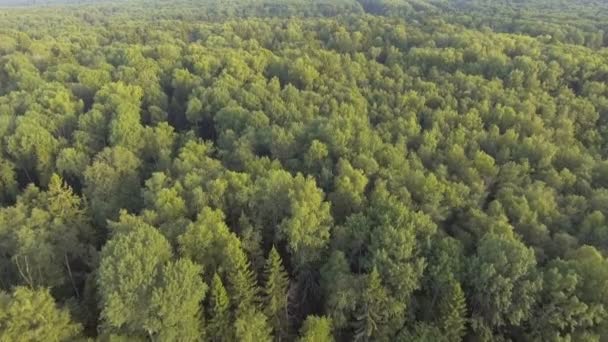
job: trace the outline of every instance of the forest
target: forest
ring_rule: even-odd
[[[301,342],[380,341],[452,342],[459,341],[608,341],[608,0],[149,0],[0,0],[0,342],[119,341]]]

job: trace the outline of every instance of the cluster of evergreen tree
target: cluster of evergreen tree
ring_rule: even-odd
[[[608,3],[557,4],[543,14],[550,1],[498,3],[407,0],[180,1],[173,3],[139,0],[131,2],[0,9],[0,341],[250,341],[605,341],[608,337],[608,51],[601,28]],[[562,18],[570,20],[562,37],[552,31]],[[506,22],[514,8],[525,18]],[[587,17],[590,8],[604,10]]]

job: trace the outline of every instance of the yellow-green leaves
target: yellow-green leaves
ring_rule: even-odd
[[[48,289],[39,289],[35,290],[22,287],[17,287],[11,295],[0,291],[0,342],[28,341],[70,341],[79,337],[82,327],[71,320],[70,314],[66,309],[58,308]]]

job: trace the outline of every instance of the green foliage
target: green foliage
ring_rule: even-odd
[[[330,342],[334,341],[332,334],[332,329],[331,320],[325,317],[311,316],[307,317],[302,326],[300,330],[300,336],[298,339],[299,342]]]
[[[178,239],[180,247],[180,252],[183,256],[191,259],[204,267],[205,272],[212,274],[216,272],[222,275],[233,274],[247,262],[246,257],[242,250],[240,241],[234,233],[230,232],[224,221],[224,214],[220,211],[205,207],[198,217],[197,221],[189,225],[184,233]]]
[[[248,310],[239,314],[235,323],[234,328],[237,340],[245,342],[269,342],[273,340],[271,328],[267,322],[266,318],[263,313],[253,310]]]
[[[152,329],[159,332],[157,338],[161,340],[193,340],[201,338],[200,323],[200,305],[207,291],[207,287],[200,277],[201,270],[199,266],[186,259],[182,259],[165,265],[159,272],[160,276],[153,290],[149,305],[150,309],[154,316],[149,324]]]
[[[90,2],[58,0],[4,7],[23,0],[0,0],[0,292],[0,340],[72,340],[76,339],[182,341],[286,340],[455,341],[462,340],[599,341],[608,339],[607,255],[608,251],[608,62],[608,6],[605,1],[558,1],[284,0]],[[37,302],[48,321],[40,322],[30,304]],[[69,323],[66,309],[82,327]]]
[[[259,225],[271,228],[276,227],[275,239],[279,241],[286,241],[292,256],[293,267],[300,267],[318,260],[321,254],[328,244],[332,222],[329,203],[325,202],[323,193],[316,185],[315,180],[310,177],[306,178],[300,174],[294,177],[283,171],[270,171],[267,177],[261,178],[256,184],[257,189],[255,206],[256,210],[256,220]]]
[[[156,280],[164,264],[170,260],[172,253],[168,242],[156,229],[135,218],[123,213],[120,220],[114,227],[115,233],[102,250],[98,274],[98,283],[101,300],[101,317],[108,328],[118,332],[122,330],[134,335],[141,334],[153,335],[159,331],[155,316],[158,309],[154,310],[151,304],[155,290]],[[156,295],[162,296],[162,291]]]
[[[294,188],[288,190],[288,199],[291,205],[290,206],[291,217],[283,221],[279,227],[279,234],[286,237],[295,262],[299,265],[314,261],[319,258],[329,239],[332,219],[329,212],[330,207],[328,203],[323,201],[323,193],[317,188],[313,179],[309,178],[305,180],[300,174],[295,179]]]
[[[214,341],[231,341],[233,338],[233,331],[231,322],[230,307],[230,303],[227,292],[217,272],[213,277],[211,288],[209,304],[209,319],[206,330],[208,338]]]
[[[542,284],[542,280],[538,276],[535,267],[536,261],[532,250],[513,237],[502,235],[496,235],[489,233],[481,240],[475,257],[471,259],[467,280],[472,288],[471,307],[477,308],[473,317],[473,329],[499,329],[506,325],[516,325],[530,317],[532,308]]]
[[[356,319],[355,340],[359,341],[378,340],[388,340],[390,335],[386,330],[386,326],[392,316],[398,314],[400,310],[396,304],[388,295],[386,290],[381,283],[380,275],[375,267],[368,276],[362,295],[360,307],[356,313]]]
[[[407,330],[402,333],[398,338],[399,341],[428,342],[437,341],[451,341],[446,338],[438,327],[424,323],[417,323],[411,330]]]
[[[0,209],[0,231],[4,233],[2,247],[6,257],[12,261],[8,267],[7,281],[32,287],[42,286],[69,292],[78,297],[76,285],[87,270],[93,264],[95,255],[94,244],[97,240],[85,211],[84,203],[58,175],[52,175],[48,191],[42,192],[32,184],[18,199],[14,206]]]
[[[84,173],[84,182],[85,184],[84,193],[90,201],[91,209],[95,220],[98,225],[104,225],[106,220],[115,220],[118,216],[119,209],[133,210],[139,207],[138,193],[140,188],[140,181],[138,171],[140,162],[136,156],[130,151],[119,146],[114,148],[106,148],[101,153],[97,154],[91,165],[87,167]]]
[[[59,147],[59,143],[55,137],[43,127],[41,123],[31,116],[22,116],[13,135],[8,138],[6,149],[10,156],[14,159],[16,164],[27,176],[32,182],[38,179],[41,183],[46,184],[51,176],[55,156]]]
[[[466,327],[466,322],[467,308],[464,293],[459,283],[453,281],[450,286],[442,297],[439,309],[439,313],[438,322],[448,340],[453,341],[457,341],[462,340]]]
[[[14,199],[17,193],[17,188],[18,184],[16,179],[16,175],[13,164],[8,161],[0,159],[0,202],[3,203],[10,201]]]
[[[355,313],[356,309],[357,301],[352,299],[358,299],[360,295],[359,283],[360,279],[355,275],[350,272],[349,265],[344,253],[336,250],[328,259],[321,269],[321,277],[322,289],[325,296],[324,305],[324,310],[332,321],[333,325],[336,329],[346,329]]]
[[[13,341],[64,341],[73,340],[79,337],[81,332],[81,326],[71,321],[70,315],[68,311],[64,309],[58,308],[51,295],[47,289],[32,290],[24,287],[17,287],[11,295],[0,291],[0,341],[6,342]]]
[[[248,261],[237,261],[238,263],[229,275],[230,288],[232,293],[232,297],[234,306],[237,310],[237,316],[244,314],[251,315],[253,311],[257,311],[261,300],[260,295],[260,289],[257,284],[256,275],[252,269],[250,264]],[[241,260],[245,259],[237,259]]]
[[[364,173],[359,170],[353,168],[347,160],[341,160],[338,164],[338,171],[339,173],[335,180],[335,185],[336,191],[330,195],[333,206],[334,217],[335,217],[341,221],[352,213],[360,211],[365,203],[365,189],[368,183],[368,180]]]
[[[270,252],[266,262],[264,270],[265,275],[264,300],[265,313],[269,320],[274,332],[275,338],[279,340],[287,338],[289,334],[288,295],[289,287],[289,277],[283,266],[281,258],[277,250],[273,247]]]

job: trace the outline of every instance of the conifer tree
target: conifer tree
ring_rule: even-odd
[[[464,334],[466,326],[466,303],[463,290],[457,281],[453,281],[449,284],[440,306],[440,321],[438,322],[447,338],[451,341],[460,341]]]
[[[210,318],[207,327],[207,337],[212,341],[230,341],[232,329],[230,321],[230,306],[228,294],[219,275],[216,273],[213,278],[211,286],[211,290],[209,306],[209,314]]]
[[[258,309],[260,302],[260,290],[257,283],[255,272],[252,271],[250,263],[243,254],[241,258],[237,258],[235,259],[237,263],[229,275],[229,279],[231,286],[233,303],[239,313],[253,309]]]
[[[269,254],[265,267],[265,272],[266,282],[264,290],[265,313],[269,319],[274,332],[275,338],[278,341],[288,338],[289,332],[287,307],[288,303],[289,278],[282,263],[281,258],[274,245]]]

